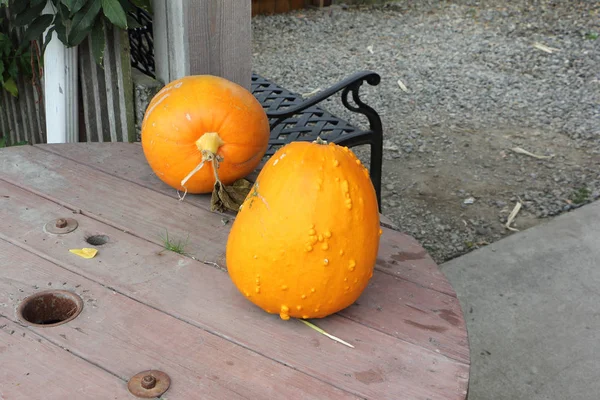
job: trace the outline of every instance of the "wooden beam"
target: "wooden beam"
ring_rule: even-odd
[[[67,48],[59,39],[55,31],[49,39],[45,52],[44,61],[44,93],[47,140],[48,143],[54,143],[77,142],[79,137],[78,82],[78,47]],[[53,14],[54,10],[49,1],[43,13]],[[47,38],[47,29],[43,38]]]
[[[187,75],[209,74],[223,77],[241,85],[249,90],[251,79],[251,13],[252,5],[250,1],[230,0],[153,0],[154,16],[153,24],[155,57],[157,78],[166,83]]]

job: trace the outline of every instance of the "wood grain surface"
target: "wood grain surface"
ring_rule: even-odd
[[[0,316],[0,399],[13,400],[27,400],[44,398],[49,399],[124,399],[123,392],[124,382],[116,376],[89,363],[39,335],[7,318]]]
[[[10,304],[0,314],[11,320],[18,301],[40,288],[65,286],[80,294],[85,286],[85,311],[72,322],[53,328],[22,328],[41,334],[56,346],[64,346],[91,366],[109,372],[123,381],[143,369],[159,368],[170,374],[173,384],[165,397],[192,398],[199,392],[203,398],[266,398],[465,399],[470,368],[467,333],[460,305],[449,283],[420,245],[409,236],[385,227],[373,280],[355,304],[335,315],[311,322],[354,345],[354,349],[338,344],[295,320],[284,321],[255,307],[239,293],[227,275],[224,259],[225,244],[233,216],[207,211],[207,196],[189,195],[180,203],[175,192],[154,177],[143,156],[141,145],[122,143],[16,146],[0,152],[0,303]],[[99,233],[110,238],[93,259],[83,259],[67,251],[72,248],[90,247],[85,238]],[[44,233],[43,225],[57,217],[74,217],[79,223],[77,230],[63,236]],[[171,237],[187,239],[186,256],[163,250],[160,234],[167,229]],[[88,338],[74,327],[90,332]]]

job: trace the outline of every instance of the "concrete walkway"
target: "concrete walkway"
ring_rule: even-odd
[[[469,400],[600,400],[600,200],[545,223],[514,235],[440,266],[456,290],[467,319],[472,363]]]

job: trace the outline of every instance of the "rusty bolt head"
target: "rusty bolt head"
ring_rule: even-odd
[[[78,228],[78,224],[76,220],[72,218],[61,218],[63,217],[50,221],[45,224],[43,229],[46,233],[55,234],[65,234],[73,231]]]
[[[156,383],[156,378],[151,375],[147,375],[143,377],[141,381],[141,386],[145,389],[151,389],[155,387]]]
[[[145,398],[153,398],[161,396],[166,391],[167,391],[170,385],[170,377],[165,373],[158,370],[146,370],[148,371],[143,371],[131,377],[128,383],[128,389],[134,396]]]

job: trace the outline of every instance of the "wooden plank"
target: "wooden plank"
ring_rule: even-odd
[[[189,245],[185,249],[201,260],[214,263],[223,257],[224,249],[214,248],[214,242],[225,243],[230,228],[223,223],[220,216],[174,198],[169,198],[156,192],[108,175],[99,173],[93,169],[44,151],[34,146],[19,146],[6,151],[0,161],[3,179],[15,182],[27,182],[26,186],[37,191],[41,195],[56,200],[72,209],[77,210],[126,231],[133,231],[148,241],[158,244],[164,243],[162,237],[167,231],[171,238],[185,241],[189,235]],[[202,224],[191,223],[188,221],[202,221]]]
[[[340,312],[341,315],[395,337],[440,353],[463,362],[469,363],[469,351],[464,321],[458,300],[454,297],[431,290],[424,289],[418,285],[392,277],[387,274],[375,273],[367,289],[358,300],[356,304]],[[14,227],[20,223],[16,217],[10,219],[10,215],[18,215],[19,209],[10,205],[15,204],[46,212],[48,216],[44,220],[50,218],[57,205],[40,205],[31,194],[21,191],[11,190],[9,185],[0,183],[0,187],[4,191],[13,193],[12,201],[7,206],[5,223],[10,223]],[[143,247],[145,242],[137,243],[131,242],[125,235],[122,239],[117,231],[109,233],[108,229],[99,224],[82,234],[86,235],[101,232],[112,238],[119,235],[118,242],[128,242],[127,249]],[[28,244],[35,240],[44,242],[45,235],[41,234],[34,238],[29,235]],[[119,259],[126,260],[130,258],[127,251],[118,255]],[[51,249],[41,246],[38,251],[48,254]],[[111,278],[100,280],[104,285],[111,285]],[[33,227],[22,227],[24,234]],[[160,259],[157,263],[162,264],[164,260]],[[156,253],[162,249],[157,246]],[[15,234],[22,228],[16,228]],[[81,235],[76,239],[81,242]],[[60,255],[56,255],[57,259],[61,259]],[[168,276],[168,270],[163,273]],[[93,279],[101,279],[94,276]]]
[[[210,74],[220,76],[239,84],[250,91],[251,84],[251,62],[252,58],[251,49],[252,32],[251,27],[251,2],[235,0],[204,0],[191,2],[187,0],[187,38],[190,44],[189,48],[194,47],[194,51],[189,51],[189,74]],[[206,43],[197,50],[195,46],[200,43]]]
[[[17,143],[24,140],[24,134],[23,129],[18,113],[18,107],[16,104],[16,99],[11,95],[7,93],[6,97],[8,100],[8,108],[10,117],[13,121],[13,129],[15,134],[13,143]]]
[[[107,123],[110,134],[108,141],[114,142],[118,141],[117,134],[117,116],[115,104],[117,100],[116,92],[118,90],[113,83],[114,75],[120,72],[114,67],[114,50],[112,38],[112,31],[113,29],[111,24],[105,24],[104,35],[105,42],[104,63],[104,68],[101,69],[102,73],[97,78],[104,81],[106,90],[103,94],[105,98],[106,104],[105,110],[107,113],[108,119]]]
[[[44,58],[44,74],[43,78],[47,142],[54,143],[77,142],[79,138],[78,110],[79,104],[79,82],[78,59],[79,51],[78,47],[67,47],[58,39],[56,31],[46,43]],[[46,13],[53,13],[51,4],[46,4]]]
[[[40,258],[18,247],[0,239],[0,263],[3,267],[3,274],[0,278],[0,303],[11,309],[16,309],[22,299],[41,290],[55,288],[77,293],[84,301],[84,309],[76,319],[66,324],[52,328],[29,328],[36,334],[65,349],[90,363],[126,380],[140,371],[152,368],[166,372],[174,383],[164,397],[183,399],[255,399],[318,398],[347,399],[356,397],[251,351],[140,303]],[[258,370],[263,377],[276,376],[276,381],[266,378],[250,379]],[[62,373],[70,371],[75,365],[67,365]],[[74,398],[72,393],[65,398]],[[123,384],[121,391],[127,390]]]
[[[121,141],[126,142],[132,142],[136,139],[135,120],[134,90],[130,52],[130,43],[127,30],[113,28],[115,53],[115,62],[116,70],[120,72],[116,76],[117,83],[116,83],[119,95],[121,130]]]
[[[31,120],[27,111],[26,104],[25,85],[21,76],[16,81],[17,86],[18,90],[18,97],[15,101],[16,106],[18,114],[20,121],[20,126],[22,129],[22,136],[21,140],[26,141],[31,144],[36,143],[32,136],[33,132],[31,124]]]
[[[80,76],[80,89],[82,97],[82,103],[83,117],[85,129],[86,139],[89,143],[92,141],[92,136],[95,132],[92,130],[96,128],[96,132],[101,132],[102,130],[101,126],[92,127],[94,121],[97,125],[98,121],[92,120],[94,115],[89,105],[94,94],[92,91],[94,84],[90,85],[81,74]],[[89,69],[89,57],[83,57],[79,56],[79,69],[83,71]],[[80,48],[81,54],[85,54],[86,51],[91,54],[92,52],[92,48],[89,44],[91,37],[84,42],[88,41],[87,49],[84,49],[85,45],[80,43]],[[95,77],[95,73],[90,75]]]
[[[153,0],[153,6],[155,10],[154,17],[156,73],[159,80],[165,84],[186,75],[210,74],[226,78],[250,90],[251,74],[251,42],[252,34],[251,27],[252,5],[250,1],[228,0]]]
[[[291,4],[291,9],[294,10],[301,9],[305,7],[305,4],[306,0],[290,0]]]
[[[43,394],[44,399],[119,399],[128,398],[126,384],[120,379],[68,352],[53,344],[39,335],[15,323],[0,315],[0,357],[2,365],[0,369],[0,398],[10,400],[38,399]]]
[[[363,295],[351,306],[339,313],[344,316],[390,335],[435,351],[465,363],[470,363],[469,347],[464,317],[458,299],[433,290],[426,290],[414,283],[391,277],[382,273],[375,273]]]
[[[275,5],[275,13],[286,13],[290,11],[290,4],[289,0],[276,0]]]
[[[9,96],[11,96],[7,91],[1,91],[0,98],[2,102],[1,110],[5,116],[8,124],[9,130],[4,133],[6,140],[7,144],[13,144],[17,142],[16,131],[15,126],[15,122],[9,108]]]
[[[133,183],[156,191],[172,198],[176,198],[176,191],[161,181],[152,171],[147,163],[142,150],[141,145],[120,143],[116,144],[104,144],[99,151],[97,144],[80,144],[45,145],[37,147],[112,175],[121,177]],[[416,240],[408,235],[404,234],[392,234],[394,230],[383,228],[377,266],[378,269],[418,284],[456,297],[455,292],[441,271]],[[210,195],[187,195],[185,202],[199,207],[205,210],[210,210]],[[231,219],[236,216],[232,213],[221,214]],[[389,223],[389,219],[383,217],[382,221]]]
[[[0,95],[0,138],[3,138],[10,143],[9,134],[10,129],[8,124],[8,120],[7,118],[8,116],[4,108],[2,103],[3,99],[2,100],[3,95],[1,93]]]
[[[436,264],[419,243],[416,239],[406,234],[386,228],[382,228],[383,234],[381,237],[379,251],[377,259],[377,268],[382,271],[431,289],[456,297],[456,293],[443,273]]]
[[[36,86],[32,86],[32,90],[33,100],[35,111],[35,115],[40,134],[40,138],[39,143],[46,143],[46,124],[43,88],[42,78],[38,76],[36,80]]]
[[[70,212],[57,205],[10,185],[2,184],[0,192],[11,194],[0,214],[5,226],[0,227],[1,233],[29,246],[31,251],[49,258],[66,268],[76,268],[75,272],[91,278],[124,294],[267,356],[278,360],[310,375],[361,396],[379,398],[393,398],[394,393],[407,393],[408,398],[423,398],[448,395],[443,387],[450,387],[450,398],[464,398],[468,376],[468,366],[435,352],[353,322],[341,316],[334,316],[316,321],[318,325],[355,345],[351,352],[301,325],[282,321],[277,316],[269,315],[254,306],[239,294],[224,272],[198,263],[182,267],[170,257],[181,257],[171,253],[156,254],[161,247],[149,248],[147,242],[82,215],[76,215],[80,225],[76,234],[62,235],[58,247],[56,241],[49,240],[39,227],[42,223]],[[93,233],[101,233],[110,236],[112,245],[102,247],[94,260],[77,259],[67,252],[68,248],[81,247],[83,237]],[[439,294],[424,295],[421,306],[424,312],[444,323],[432,310],[438,308],[436,301],[428,303]],[[381,311],[388,320],[397,318],[396,311],[402,303],[397,300],[397,304],[384,303]],[[370,289],[363,294],[360,301],[366,304],[382,304],[376,292]],[[373,312],[367,307],[362,311],[359,306],[351,318],[368,318],[365,314]],[[430,338],[419,332],[413,339],[421,343]],[[395,280],[390,276],[377,272],[373,275]],[[396,301],[393,297],[384,301]]]
[[[36,114],[36,110],[35,106],[33,102],[33,92],[34,88],[30,80],[24,82],[23,92],[21,94],[24,98],[25,103],[22,107],[26,109],[26,113],[28,117],[29,127],[29,132],[32,144],[42,143],[41,129],[37,122],[39,121]]]
[[[273,14],[275,10],[275,4],[276,0],[262,0],[260,1],[259,12],[260,14],[267,15]]]
[[[106,23],[104,32],[105,42],[103,68],[97,64],[93,55],[90,37],[79,45],[80,54],[79,61],[80,69],[87,72],[80,74],[87,141],[112,142],[130,141],[135,135],[133,93],[133,86],[129,56],[129,48],[127,32]]]

